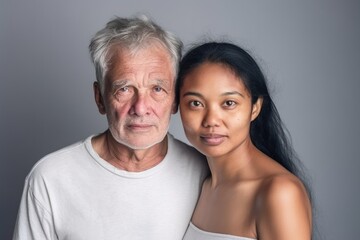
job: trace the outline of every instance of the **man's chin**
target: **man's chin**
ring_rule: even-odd
[[[127,137],[121,137],[121,135],[125,135],[117,132],[117,131],[113,132],[111,128],[109,129],[113,139],[120,144],[134,150],[145,150],[150,148],[162,142],[163,142],[166,137],[167,133],[167,131],[162,133],[157,132],[156,134],[154,133],[144,133],[140,134],[134,133],[131,134],[127,133]]]
[[[118,143],[119,143],[126,146],[131,149],[136,150],[145,150],[149,149],[154,146],[162,142],[163,140],[163,139],[158,141],[152,142],[124,142],[118,141]]]
[[[114,138],[118,143],[123,145],[131,149],[136,150],[146,150],[164,141],[166,134],[164,137],[155,139],[149,139],[146,141],[144,141],[144,138],[146,138],[146,136],[142,136],[135,139],[119,139],[115,137]]]

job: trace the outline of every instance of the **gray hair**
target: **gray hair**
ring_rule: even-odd
[[[169,52],[174,68],[174,79],[178,71],[178,67],[181,55],[183,44],[180,39],[170,32],[163,30],[160,26],[144,15],[141,16],[133,18],[124,18],[116,17],[107,23],[104,28],[97,32],[90,42],[89,49],[92,61],[95,67],[96,74],[96,78],[100,85],[100,88],[103,92],[104,86],[104,79],[107,73],[109,66],[109,62],[111,58],[111,50],[116,44],[133,52],[146,45],[147,43],[157,41]]]

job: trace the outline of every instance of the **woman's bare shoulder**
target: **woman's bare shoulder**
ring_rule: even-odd
[[[256,200],[256,216],[257,228],[260,235],[268,236],[268,239],[294,239],[295,236],[301,239],[308,239],[311,235],[311,205],[305,188],[301,181],[295,176],[290,173],[279,173],[267,177],[262,182],[258,190]]]

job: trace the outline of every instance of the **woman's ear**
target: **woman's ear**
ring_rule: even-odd
[[[102,114],[106,114],[106,110],[103,99],[101,91],[100,84],[98,82],[94,82],[93,86],[94,94],[95,101],[98,108],[99,113]]]
[[[257,101],[253,104],[252,109],[251,117],[251,121],[255,120],[261,111],[263,100],[263,98],[262,97],[258,97]]]

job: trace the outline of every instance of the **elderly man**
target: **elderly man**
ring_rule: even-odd
[[[128,19],[116,18],[109,23],[92,38],[89,48],[96,71],[97,80],[94,84],[94,95],[99,112],[107,116],[108,130],[101,134],[89,138],[46,156],[37,163],[27,176],[13,239],[74,239],[78,240],[135,239],[173,240],[182,238],[189,222],[199,194],[202,182],[208,173],[205,160],[195,150],[173,138],[168,132],[171,113],[177,112],[174,100],[174,86],[182,44],[177,38],[145,17]]]

